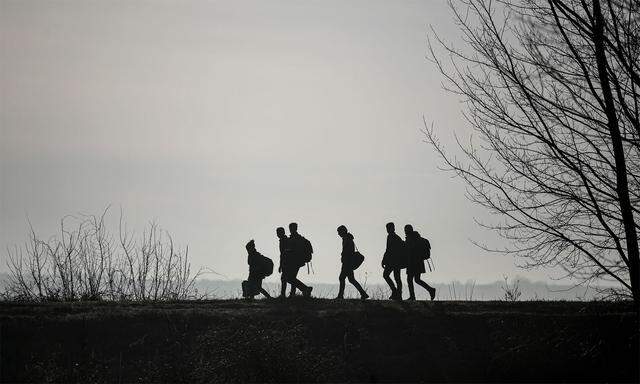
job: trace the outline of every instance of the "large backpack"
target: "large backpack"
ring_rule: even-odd
[[[301,254],[303,263],[307,263],[311,262],[312,258],[313,250],[311,242],[307,239],[301,236]]]
[[[269,258],[265,256],[261,255],[260,254],[260,258],[258,260],[258,270],[261,272],[259,273],[265,277],[269,276],[273,273],[274,265],[273,261]]]
[[[428,265],[430,271],[432,272],[435,270],[435,266],[432,266],[433,260],[432,262],[431,255],[431,246],[429,240],[421,237],[420,240],[422,250],[423,260],[427,261],[427,265]]]
[[[422,250],[423,260],[427,260],[431,258],[431,246],[429,240],[421,237],[422,246]]]

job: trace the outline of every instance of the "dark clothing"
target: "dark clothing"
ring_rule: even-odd
[[[298,268],[304,266],[306,262],[304,252],[305,254],[305,240],[300,234],[296,233],[295,234],[291,234],[288,240],[288,244],[291,254],[291,263]]]
[[[345,287],[345,280],[348,279],[351,284],[357,289],[363,299],[367,298],[368,296],[366,292],[355,278],[354,273],[353,265],[355,250],[354,236],[348,233],[342,237],[342,246],[341,259],[342,265],[339,277],[339,287],[338,298],[343,298]]]
[[[406,241],[408,254],[407,283],[409,290],[410,299],[415,300],[414,286],[414,282],[427,290],[433,300],[436,290],[421,279],[421,274],[426,272],[424,261],[426,250],[424,245],[425,241],[416,230],[407,236]]]
[[[414,231],[410,236],[407,236],[406,243],[408,260],[407,267],[407,275],[418,275],[426,272],[424,261],[424,255],[422,242],[423,240],[418,232]]]
[[[300,268],[304,263],[301,264],[301,258],[296,258],[296,254],[293,248],[296,239],[284,237],[285,238],[280,238],[280,257],[281,279],[281,296],[284,297],[286,292],[286,285],[287,283],[291,285],[291,292],[290,297],[295,295],[296,288],[303,292],[304,292],[310,288],[302,283],[297,277]],[[299,236],[298,234],[298,239],[303,239]]]
[[[407,275],[407,283],[409,290],[410,299],[415,299],[414,282],[426,289],[430,294],[432,298],[436,290],[421,279],[421,273],[414,274],[410,274],[408,270]]]
[[[279,239],[280,262],[280,264],[281,268],[284,264],[289,262],[290,252],[289,240],[290,239],[285,236]]]
[[[249,276],[258,276],[260,273],[260,265],[261,259],[265,257],[256,250],[251,250],[253,251],[248,251],[248,255],[247,260],[249,267]],[[262,279],[265,276],[261,276]]]
[[[310,287],[306,285],[301,281],[297,278],[299,272],[299,268],[292,268],[285,277],[284,274],[281,280],[282,281],[281,290],[281,296],[284,297],[286,293],[286,283],[290,284],[291,287],[289,296],[293,298],[296,294],[296,290],[300,290],[304,295],[304,292],[310,289]]]
[[[347,267],[343,263],[339,277],[339,290],[338,297],[341,298],[344,296],[344,292],[346,283],[345,280],[347,279],[358,291],[362,296],[367,296],[366,292],[355,278],[354,274],[354,270],[348,267]]]
[[[405,242],[394,232],[391,233],[388,233],[386,247],[382,262],[383,268],[383,277],[391,289],[392,294],[391,298],[400,300],[402,296],[402,283],[400,274],[400,270],[407,267],[407,251]],[[390,276],[393,272],[394,283]]]
[[[353,265],[355,250],[354,236],[348,233],[342,238],[342,248],[341,257],[342,267],[344,270],[345,265],[349,267]]]
[[[389,286],[391,290],[392,294],[392,298],[401,299],[402,295],[402,282],[400,273],[401,269],[399,268],[393,268],[386,266],[383,271],[383,277]],[[390,276],[393,272],[393,277],[395,281],[395,285]]]
[[[291,249],[290,238],[284,237],[279,239],[280,257],[280,266],[283,277],[293,274],[297,273],[299,267],[293,257],[293,253]]]
[[[383,264],[385,267],[396,268],[407,268],[407,255],[405,243],[400,236],[395,233],[390,233],[387,237],[386,249],[383,258]]]
[[[270,296],[267,291],[262,288],[262,282],[265,276],[261,270],[259,263],[264,256],[256,250],[248,250],[248,254],[247,261],[249,265],[249,276],[246,282],[243,282],[242,286],[243,290],[243,296],[250,298],[260,293],[269,298]]]
[[[265,296],[269,297],[268,293],[264,290],[262,286],[262,282],[264,278],[260,276],[250,274],[247,279],[246,284],[243,288],[246,297],[252,297],[261,293],[265,293]]]

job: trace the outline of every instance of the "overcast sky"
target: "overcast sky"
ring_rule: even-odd
[[[301,277],[306,281],[336,282],[339,271],[340,243],[335,227],[345,223],[367,260],[356,276],[382,282],[379,264],[386,240],[385,223],[394,220],[399,230],[408,222],[432,242],[436,273],[426,275],[426,281],[472,280],[487,282],[518,274],[534,279],[547,279],[549,271],[522,272],[514,259],[476,249],[469,239],[500,245],[494,234],[481,230],[473,221],[488,215],[465,200],[463,184],[437,168],[443,164],[422,139],[422,116],[433,123],[444,144],[452,147],[454,134],[469,135],[462,118],[460,101],[442,89],[441,78],[434,65],[426,60],[426,38],[431,24],[450,41],[460,41],[445,1],[14,1],[0,0],[0,243],[3,247],[25,241],[28,217],[41,237],[53,235],[62,216],[76,212],[99,213],[110,203],[116,220],[121,206],[131,227],[141,229],[147,220],[156,219],[181,245],[188,245],[194,266],[208,266],[229,278],[245,278],[247,273],[245,243],[253,237],[259,250],[277,260],[275,228],[296,220],[301,233],[313,242],[315,275]]]

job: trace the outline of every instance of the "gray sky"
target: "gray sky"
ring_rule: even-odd
[[[386,240],[385,223],[394,220],[398,229],[408,222],[431,240],[437,271],[425,278],[437,281],[474,279],[481,283],[519,274],[532,279],[545,279],[549,272],[524,272],[516,268],[514,259],[481,251],[470,243],[469,238],[499,245],[495,236],[478,228],[472,218],[487,216],[464,199],[464,185],[438,169],[441,162],[421,138],[422,115],[434,122],[444,144],[452,146],[453,133],[467,135],[457,99],[442,89],[440,73],[425,58],[429,24],[455,43],[458,33],[443,1],[54,1],[0,1],[0,244],[4,247],[25,240],[27,215],[43,238],[55,233],[60,218],[68,213],[99,212],[110,203],[114,219],[122,206],[130,226],[141,228],[148,219],[156,219],[182,245],[188,244],[194,266],[208,266],[233,279],[246,276],[245,242],[253,237],[261,252],[277,260],[276,228],[297,220],[301,233],[313,242],[315,275],[304,275],[303,280],[328,282],[338,280],[340,243],[335,230],[340,223],[349,227],[367,260],[356,276],[381,282],[379,265]]]

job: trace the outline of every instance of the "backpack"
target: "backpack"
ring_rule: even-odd
[[[261,255],[261,256],[258,262],[258,269],[263,276],[265,277],[269,276],[273,273],[274,265],[273,261],[269,258]]]
[[[431,246],[429,240],[421,237],[422,247],[423,248],[422,250],[423,260],[427,260],[431,258]]]
[[[301,236],[302,240],[301,244],[302,244],[301,250],[302,260],[305,264],[311,262],[312,258],[313,250],[311,242],[307,239]]]

